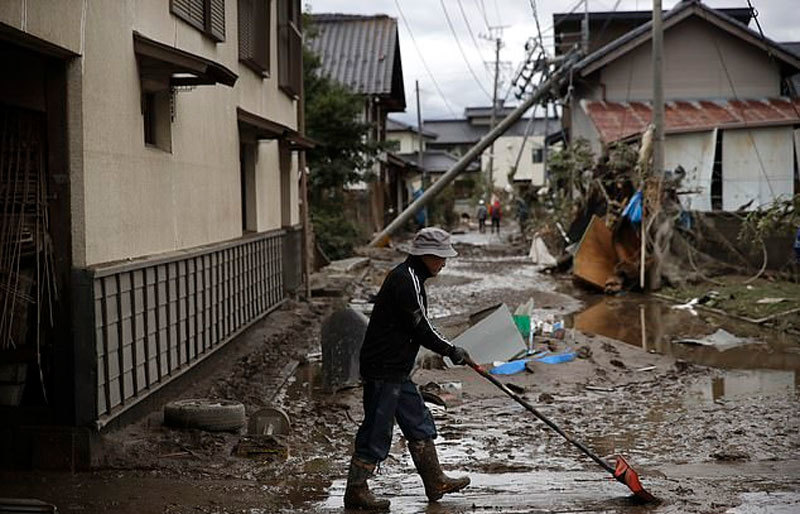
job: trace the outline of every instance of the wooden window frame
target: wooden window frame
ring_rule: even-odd
[[[271,58],[272,12],[272,0],[238,0],[238,26],[239,48],[239,61],[249,68],[264,77],[270,77]],[[244,23],[246,16],[251,18],[252,34],[247,34]],[[246,46],[244,39],[249,37],[253,37]],[[260,57],[256,49],[260,47],[263,53]],[[263,20],[263,24],[256,23],[259,18]],[[259,33],[258,27],[263,31]],[[248,12],[248,7],[253,10]],[[249,1],[249,6],[245,5]]]
[[[225,41],[225,0],[202,0],[202,16],[203,18],[201,22],[183,13],[180,8],[176,8],[176,2],[181,0],[170,0],[170,12],[177,17],[198,30],[206,36],[218,43]],[[216,33],[212,24],[212,4],[216,2],[220,4],[222,9],[223,17],[222,21],[221,34]]]

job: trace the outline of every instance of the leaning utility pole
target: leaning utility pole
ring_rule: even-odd
[[[418,148],[417,163],[422,175],[422,185],[423,193],[427,188],[428,179],[427,172],[424,167],[423,153],[424,149],[423,143],[422,124],[422,120],[420,104],[419,85],[418,80],[415,80],[416,99],[418,138]],[[424,212],[424,225],[427,226],[428,224],[427,209]]]
[[[370,246],[381,246],[387,244],[390,235],[400,228],[421,208],[431,201],[440,192],[454,180],[458,175],[501,135],[505,132],[515,123],[535,104],[539,102],[554,89],[558,88],[566,79],[570,70],[581,56],[582,52],[572,51],[564,59],[562,65],[557,68],[550,77],[535,88],[530,97],[523,102],[478,142],[471,148],[440,178],[421,196],[413,202],[401,213],[381,232],[370,241]]]

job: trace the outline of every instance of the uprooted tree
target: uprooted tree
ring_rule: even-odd
[[[363,103],[359,96],[320,72],[321,64],[319,58],[306,47],[303,56],[304,71],[306,134],[317,142],[317,146],[307,152],[307,160],[310,171],[309,180],[309,197],[311,217],[318,243],[327,256],[334,259],[345,257],[351,254],[354,246],[364,239],[358,228],[346,215],[346,187],[368,178],[367,174],[359,172],[371,168],[383,146],[368,137],[372,126],[359,120]]]

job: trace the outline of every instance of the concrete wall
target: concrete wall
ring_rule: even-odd
[[[226,1],[226,41],[217,44],[169,12],[169,2],[162,0],[93,1],[69,0],[47,2],[8,0],[0,2],[0,21],[80,54],[80,84],[70,83],[70,106],[81,105],[80,120],[69,125],[82,131],[82,138],[70,133],[71,153],[82,153],[82,170],[72,169],[74,205],[73,223],[83,225],[75,227],[73,258],[76,267],[188,248],[238,237],[242,234],[237,106],[291,127],[296,128],[295,102],[277,88],[276,2],[272,2],[271,77],[265,78],[238,63],[237,1]],[[240,75],[234,88],[220,85],[198,87],[175,95],[170,152],[144,145],[138,68],[133,49],[133,30],[152,39],[220,63]],[[299,219],[296,197],[292,199],[290,216],[282,218],[280,205],[281,177],[276,143],[260,143],[256,163],[257,230],[269,230]],[[283,173],[286,180],[297,176],[295,160],[293,173]],[[290,188],[296,195],[295,183]]]
[[[738,98],[758,98],[779,95],[779,70],[765,52],[697,18],[690,18],[664,32],[664,89],[665,99]],[[600,81],[605,87],[605,99],[611,101],[649,101],[652,97],[652,80],[651,45],[647,42],[600,70]],[[732,81],[735,91],[731,88]]]

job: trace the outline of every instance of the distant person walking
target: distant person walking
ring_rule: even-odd
[[[488,212],[484,200],[479,200],[479,205],[477,211],[477,217],[479,224],[479,232],[484,234]]]
[[[492,227],[490,232],[500,234],[500,223],[502,216],[502,210],[501,205],[499,200],[495,200],[492,204],[489,209],[489,213],[491,220]]]

